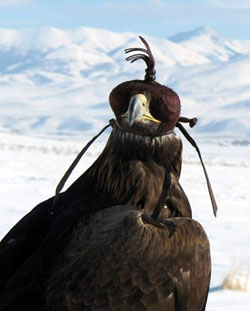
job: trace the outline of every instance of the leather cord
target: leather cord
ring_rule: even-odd
[[[54,204],[55,204],[58,197],[66,182],[74,169],[80,160],[87,150],[96,139],[110,126],[114,127],[115,120],[113,119],[111,119],[107,125],[95,136],[88,142],[77,156],[64,175],[57,186],[56,189],[54,200]]]
[[[209,193],[213,209],[213,212],[216,218],[217,211],[218,209],[217,205],[213,192],[209,178],[203,161],[200,151],[195,141],[186,130],[181,123],[177,122],[176,127],[180,128],[179,129],[192,146],[195,148],[198,154],[200,161],[202,165],[206,180]]]

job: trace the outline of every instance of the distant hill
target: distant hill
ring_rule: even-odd
[[[124,81],[144,78],[144,62],[131,64],[125,61],[124,48],[141,46],[137,34],[128,32],[116,33],[105,30],[82,27],[77,29],[64,30],[53,28],[43,28],[35,30],[20,30],[0,29],[0,131],[15,132],[31,135],[89,135],[97,130],[113,116],[108,103],[108,96],[113,87]],[[211,28],[203,27],[192,31],[175,35],[167,39],[151,37],[145,34],[141,34],[147,39],[156,58],[157,81],[171,87],[180,95],[182,103],[182,114],[190,117],[198,116],[200,122],[194,132],[207,135],[239,135],[246,136],[250,134],[250,41],[228,40]]]

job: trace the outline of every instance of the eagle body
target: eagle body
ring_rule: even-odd
[[[192,212],[188,199],[179,182],[182,162],[182,142],[174,132],[174,128],[180,118],[180,101],[178,96],[172,89],[155,82],[154,58],[146,41],[140,37],[147,49],[128,49],[127,52],[139,51],[148,55],[136,54],[127,59],[132,60],[143,59],[147,64],[145,81],[135,80],[122,83],[111,91],[109,100],[116,118],[110,136],[104,149],[92,166],[84,173],[64,192],[39,204],[13,227],[0,243],[0,311],[51,311],[201,311],[205,309],[210,280],[211,268],[209,242],[205,232],[200,224],[192,218]]]
[[[53,207],[53,198],[41,203],[20,221],[7,235],[0,244],[1,273],[3,276],[0,293],[0,310],[11,311],[19,310],[20,302],[29,310],[140,310],[203,310],[210,280],[210,266],[209,243],[204,231],[198,223],[190,218],[190,206],[186,196],[178,182],[181,168],[181,155],[182,145],[180,140],[173,132],[161,137],[150,138],[123,132],[115,125],[104,150],[94,164],[66,191],[59,196],[57,203]],[[159,217],[155,220],[152,216],[157,204],[162,204]],[[161,203],[162,191],[165,197]],[[169,209],[166,202],[171,202]]]
[[[168,220],[156,222],[146,215],[130,206],[116,206],[109,209],[102,210],[89,219],[88,225],[83,221],[78,224],[76,232],[64,251],[64,263],[62,269],[60,257],[59,262],[55,261],[52,267],[53,275],[47,286],[47,302],[51,310],[166,310],[204,310],[204,303],[206,299],[210,273],[209,264],[210,260],[209,253],[209,244],[203,229],[197,222],[188,218],[175,218]],[[172,246],[182,240],[177,250]],[[204,285],[204,273],[207,277]],[[76,272],[72,275],[71,270]],[[170,271],[169,267],[174,267]]]

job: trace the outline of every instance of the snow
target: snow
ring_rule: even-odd
[[[177,43],[182,43],[183,46],[188,49],[197,52],[205,57],[209,60],[214,61],[218,60],[222,61],[226,61],[238,53],[235,50],[234,44],[229,42],[228,40],[211,28],[206,26],[207,27],[202,27],[194,30],[190,32],[177,34],[171,37],[170,36],[170,40]]]
[[[142,46],[137,34],[127,32],[116,33],[101,29],[82,28],[64,30],[52,28],[14,30],[8,29],[0,29],[0,105],[1,109],[0,124],[0,130],[17,132],[29,135],[34,131],[34,123],[36,128],[36,133],[43,134],[65,134],[73,132],[78,136],[83,130],[91,135],[98,124],[104,125],[105,120],[113,116],[108,104],[108,96],[113,87],[124,81],[139,78],[143,78],[145,66],[143,62],[131,64],[125,61],[124,49],[128,47]],[[200,119],[203,131],[213,134],[235,134],[235,128],[232,116],[237,115],[237,123],[241,131],[238,135],[248,136],[250,132],[249,109],[238,109],[237,103],[250,103],[250,79],[248,74],[250,67],[250,45],[248,40],[229,40],[210,28],[206,27],[197,29],[191,32],[174,36],[168,39],[164,38],[155,38],[142,34],[149,42],[156,59],[157,81],[167,85],[177,91],[182,101],[182,113],[191,116],[195,111]],[[213,125],[222,114],[224,118],[219,120],[220,131]],[[71,128],[69,120],[77,120],[78,126]],[[93,109],[93,105],[98,105],[106,103],[101,110]],[[87,114],[91,122],[84,120]],[[231,110],[226,109],[227,105],[231,105]]]
[[[140,46],[141,42],[137,38],[137,34],[127,33],[114,33],[105,30],[82,27],[78,29],[64,30],[53,28],[45,28],[34,30],[0,30],[0,168],[1,172],[0,185],[0,233],[1,237],[24,215],[40,202],[53,195],[57,184],[77,154],[89,139],[103,127],[113,115],[108,103],[108,96],[113,87],[126,80],[142,78],[145,70],[143,63],[129,64],[124,61],[124,48]],[[249,310],[250,302],[250,293],[221,289],[225,276],[235,267],[238,272],[250,270],[249,238],[250,218],[249,206],[250,196],[250,138],[250,90],[249,86],[250,50],[250,41],[228,40],[209,28],[201,28],[190,33],[182,34],[168,39],[143,36],[149,41],[156,59],[157,81],[172,87],[180,95],[182,103],[182,115],[200,118],[197,126],[189,131],[198,143],[208,171],[219,209],[217,218],[214,218],[203,172],[196,153],[192,146],[185,141],[181,183],[190,200],[194,216],[204,227],[210,240],[213,266],[211,286],[207,311],[226,310]],[[66,185],[67,187],[94,162],[104,145],[109,131],[92,145],[76,168]]]

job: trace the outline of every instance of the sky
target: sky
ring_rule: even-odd
[[[125,31],[129,31],[137,33],[144,33],[158,37],[168,37],[179,32],[186,32],[204,26],[208,26],[215,29],[229,39],[250,39],[250,0],[168,0],[109,0],[105,1],[99,0],[0,0],[0,28],[10,28],[14,29],[47,27],[68,28],[75,28],[83,26],[108,29],[115,32]]]

